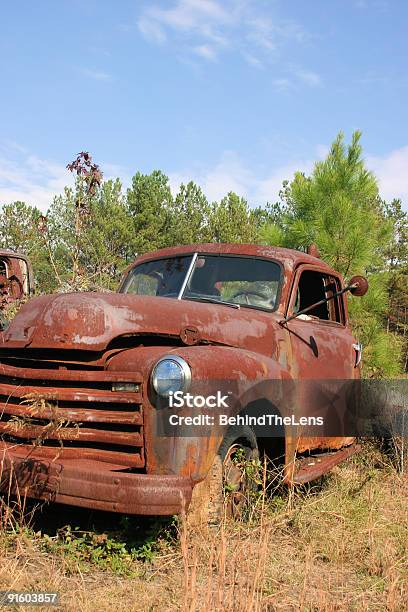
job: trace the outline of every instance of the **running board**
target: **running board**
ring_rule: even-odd
[[[350,446],[334,452],[308,456],[297,461],[297,468],[293,477],[293,484],[303,484],[318,478],[331,470],[335,466],[361,450],[361,445],[357,444],[354,444]]]

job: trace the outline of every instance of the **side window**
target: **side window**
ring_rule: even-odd
[[[338,279],[326,274],[310,270],[306,270],[301,274],[298,286],[294,308],[294,312],[298,312],[312,305],[329,297],[341,288]],[[329,321],[342,322],[342,312],[341,303],[338,297],[313,308],[304,314],[310,317]]]

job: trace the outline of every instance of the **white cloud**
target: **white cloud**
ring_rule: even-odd
[[[321,87],[323,84],[322,78],[317,73],[296,68],[290,67],[288,70],[287,75],[279,78],[274,78],[272,82],[276,90],[282,93],[290,93],[298,90],[301,85],[305,85],[312,88]]]
[[[91,79],[99,81],[109,81],[112,79],[111,75],[105,72],[97,70],[94,70],[86,68],[81,68],[80,71],[82,75]]]
[[[295,88],[295,84],[294,83],[291,79],[287,78],[276,78],[278,79],[273,79],[273,81],[272,82],[276,90],[280,92],[287,93],[291,91]]]
[[[204,39],[208,39],[219,44],[223,44],[224,38],[217,31],[218,27],[229,22],[231,18],[229,13],[225,11],[221,5],[213,0],[178,0],[172,8],[166,9],[159,8],[158,6],[151,6],[142,13],[138,21],[138,27],[143,36],[150,41],[156,43],[163,43],[167,38],[165,30],[182,33],[191,33]]]
[[[303,172],[307,175],[311,173],[315,162],[325,158],[329,152],[329,147],[320,143],[315,147],[314,154],[308,158],[298,158],[276,167],[272,167],[261,175],[252,168],[234,151],[225,151],[218,162],[213,167],[192,167],[182,172],[172,173],[169,177],[173,193],[176,193],[181,182],[186,183],[191,180],[197,183],[210,201],[218,200],[226,195],[229,191],[233,191],[247,199],[252,206],[263,205],[268,201],[273,202],[277,200],[283,181],[292,179],[297,171]],[[394,198],[401,198],[404,208],[408,210],[408,146],[395,150],[383,157],[368,157],[366,161],[367,167],[373,171],[378,179],[380,193],[383,198],[390,201]]]
[[[93,55],[100,57],[111,57],[111,52],[108,50],[102,47],[93,45],[90,45],[89,50]]]
[[[247,51],[243,51],[241,52],[242,56],[248,64],[257,68],[264,68],[264,65],[262,61],[251,53],[245,52]]]
[[[405,208],[408,209],[408,146],[406,146],[395,150],[383,157],[377,157],[373,156],[366,158],[367,166],[374,172],[378,179],[379,187],[381,196],[387,200],[391,200],[395,197],[401,199]]]
[[[44,212],[46,212],[55,196],[63,193],[65,186],[73,185],[73,177],[63,164],[59,164],[54,161],[46,160],[32,154],[19,144],[2,141],[0,145],[0,205],[20,200],[37,207]],[[124,189],[131,184],[131,177],[126,169],[119,165],[101,162],[101,166],[105,180],[120,178]]]
[[[104,181],[111,180],[115,180],[119,178],[122,185],[123,189],[127,189],[131,185],[132,177],[128,169],[118,164],[111,163],[101,162],[100,166],[103,173],[103,177]]]
[[[311,71],[299,70],[297,71],[296,72],[296,76],[307,85],[311,87],[317,87],[322,85],[322,81],[321,76],[316,73]]]
[[[305,30],[303,26],[298,23],[291,21],[286,21],[275,26],[277,31],[280,36],[289,40],[290,41],[295,41],[299,43],[305,43],[311,39],[311,35]]]
[[[198,184],[202,189],[207,198],[211,201],[218,200],[225,196],[230,191],[246,196],[251,188],[253,180],[251,172],[245,168],[238,155],[234,152],[230,151],[225,151],[221,157],[220,161],[213,167],[204,167],[192,169],[177,173],[170,173],[169,178],[173,193],[177,193],[180,183],[186,183],[192,180]]]
[[[229,15],[220,4],[212,0],[178,0],[172,9],[163,9],[153,6],[147,10],[145,18],[161,23],[175,29],[184,30],[196,29],[201,30],[213,23],[224,23],[229,21]]]
[[[145,37],[147,39],[155,43],[161,44],[164,43],[167,37],[163,29],[160,24],[150,18],[146,17],[142,17],[139,19],[138,26],[140,31]]]
[[[152,44],[173,44],[179,58],[183,61],[183,56],[200,57],[206,60],[214,60],[226,51],[237,54],[250,66],[257,68],[269,66],[276,70],[278,64],[280,71],[285,70],[290,73],[292,78],[298,85],[302,83],[314,87],[320,84],[320,77],[313,71],[301,70],[295,75],[289,64],[282,59],[280,51],[284,45],[302,44],[310,38],[301,25],[290,21],[284,21],[271,17],[271,8],[255,0],[172,0],[169,8],[163,8],[156,1],[141,10],[138,21],[139,32]]]
[[[355,8],[363,10],[376,10],[380,12],[386,11],[390,8],[388,0],[355,0]]]
[[[55,195],[61,193],[65,185],[69,184],[72,179],[64,166],[50,161],[41,159],[35,156],[21,152],[21,155],[10,155],[10,150],[1,147],[0,152],[0,204],[7,203],[20,200],[46,211]]]
[[[177,193],[180,183],[192,180],[202,188],[204,193],[210,201],[218,200],[225,196],[228,192],[233,191],[246,198],[252,206],[263,205],[268,201],[273,202],[277,200],[283,181],[287,179],[291,179],[296,171],[310,172],[313,167],[313,161],[299,159],[285,165],[272,168],[262,176],[257,175],[240,157],[235,151],[225,151],[221,157],[220,161],[213,167],[191,169],[185,172],[169,174],[170,181],[173,193]]]
[[[310,173],[316,160],[324,158],[328,152],[327,146],[318,145],[310,158],[298,158],[279,166],[271,167],[261,174],[251,167],[235,151],[225,151],[214,166],[194,166],[179,172],[170,173],[169,177],[173,193],[177,193],[180,183],[193,180],[200,186],[210,201],[219,200],[231,190],[244,197],[254,206],[276,201],[283,181],[292,179],[296,171]],[[50,205],[54,196],[62,193],[65,186],[72,183],[73,178],[64,165],[33,155],[24,148],[13,143],[0,144],[0,204],[21,200],[38,207],[45,212]],[[381,196],[389,201],[396,197],[402,199],[405,209],[408,209],[408,146],[395,150],[382,157],[367,157],[367,166],[377,175]],[[125,188],[130,184],[131,178],[128,170],[120,165],[100,162],[106,179],[119,177]]]
[[[259,17],[249,21],[248,24],[247,40],[264,49],[270,52],[276,50],[276,43],[275,38],[277,33],[269,18],[267,19]]]
[[[194,52],[198,55],[208,60],[214,61],[216,59],[217,55],[217,54],[214,48],[207,44],[203,45],[200,45],[194,48]]]
[[[282,186],[283,181],[293,179],[295,172],[301,172],[308,174],[312,171],[315,161],[315,160],[298,159],[298,161],[294,161],[271,170],[269,175],[258,182],[256,186],[256,204],[263,205],[267,202],[274,202],[278,200],[279,192]]]

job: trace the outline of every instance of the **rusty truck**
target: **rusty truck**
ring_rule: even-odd
[[[10,249],[0,249],[0,310],[6,310],[9,306],[17,301],[33,294],[34,290],[34,281],[31,263],[27,257]]]
[[[319,258],[315,249],[305,252],[268,246],[218,243],[173,247],[141,255],[127,270],[116,293],[74,293],[37,296],[24,306],[0,337],[0,467],[2,490],[57,503],[137,515],[178,515],[200,498],[199,509],[209,517],[226,486],[237,492],[244,482],[235,458],[239,452],[249,459],[257,457],[261,450],[282,463],[282,479],[289,484],[303,483],[320,476],[359,449],[352,431],[341,428],[322,433],[287,426],[281,415],[307,415],[316,409],[316,394],[313,405],[301,382],[359,380],[362,348],[351,332],[346,295],[363,295],[367,289],[365,277],[355,277],[346,284],[339,273]],[[180,415],[200,413],[194,401],[191,408],[169,410],[169,398],[199,390],[214,396],[221,390],[228,399],[228,415],[214,427],[214,408],[201,401],[207,429],[186,427],[193,419],[180,424]],[[266,413],[281,418],[278,426],[252,427]],[[170,428],[168,414],[176,415],[174,428]]]

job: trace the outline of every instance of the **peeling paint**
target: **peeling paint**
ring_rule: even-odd
[[[184,358],[190,366],[194,377],[211,387],[216,381],[227,380],[234,382],[234,410],[239,411],[251,402],[266,399],[285,411],[287,398],[268,396],[268,381],[311,380],[315,378],[344,379],[359,377],[359,368],[354,368],[353,339],[347,320],[347,306],[343,295],[345,320],[343,325],[326,321],[292,319],[286,326],[281,324],[296,289],[293,285],[299,266],[307,266],[342,279],[324,262],[307,254],[280,248],[249,245],[211,244],[172,248],[144,255],[128,268],[148,260],[190,253],[224,253],[268,258],[281,262],[283,274],[279,306],[273,313],[248,308],[232,309],[220,305],[159,297],[118,294],[76,293],[35,297],[21,309],[0,341],[0,452],[7,468],[14,471],[14,487],[25,485],[30,496],[76,505],[137,514],[172,514],[180,511],[182,498],[189,502],[194,485],[206,476],[225,433],[222,429],[210,437],[160,437],[156,435],[157,412],[150,384],[151,369],[162,355],[174,353]],[[350,438],[294,438],[286,437],[286,481],[295,482],[294,463],[297,453],[317,449],[341,449],[354,441]],[[67,421],[38,447],[31,445],[53,418]],[[37,398],[35,418],[19,428],[12,425],[11,417],[32,417],[24,397]],[[297,399],[299,405],[291,407],[307,414],[310,408],[307,397]],[[116,383],[124,383],[134,391],[115,391]],[[34,474],[42,473],[40,484]],[[327,469],[334,463],[331,457]]]

